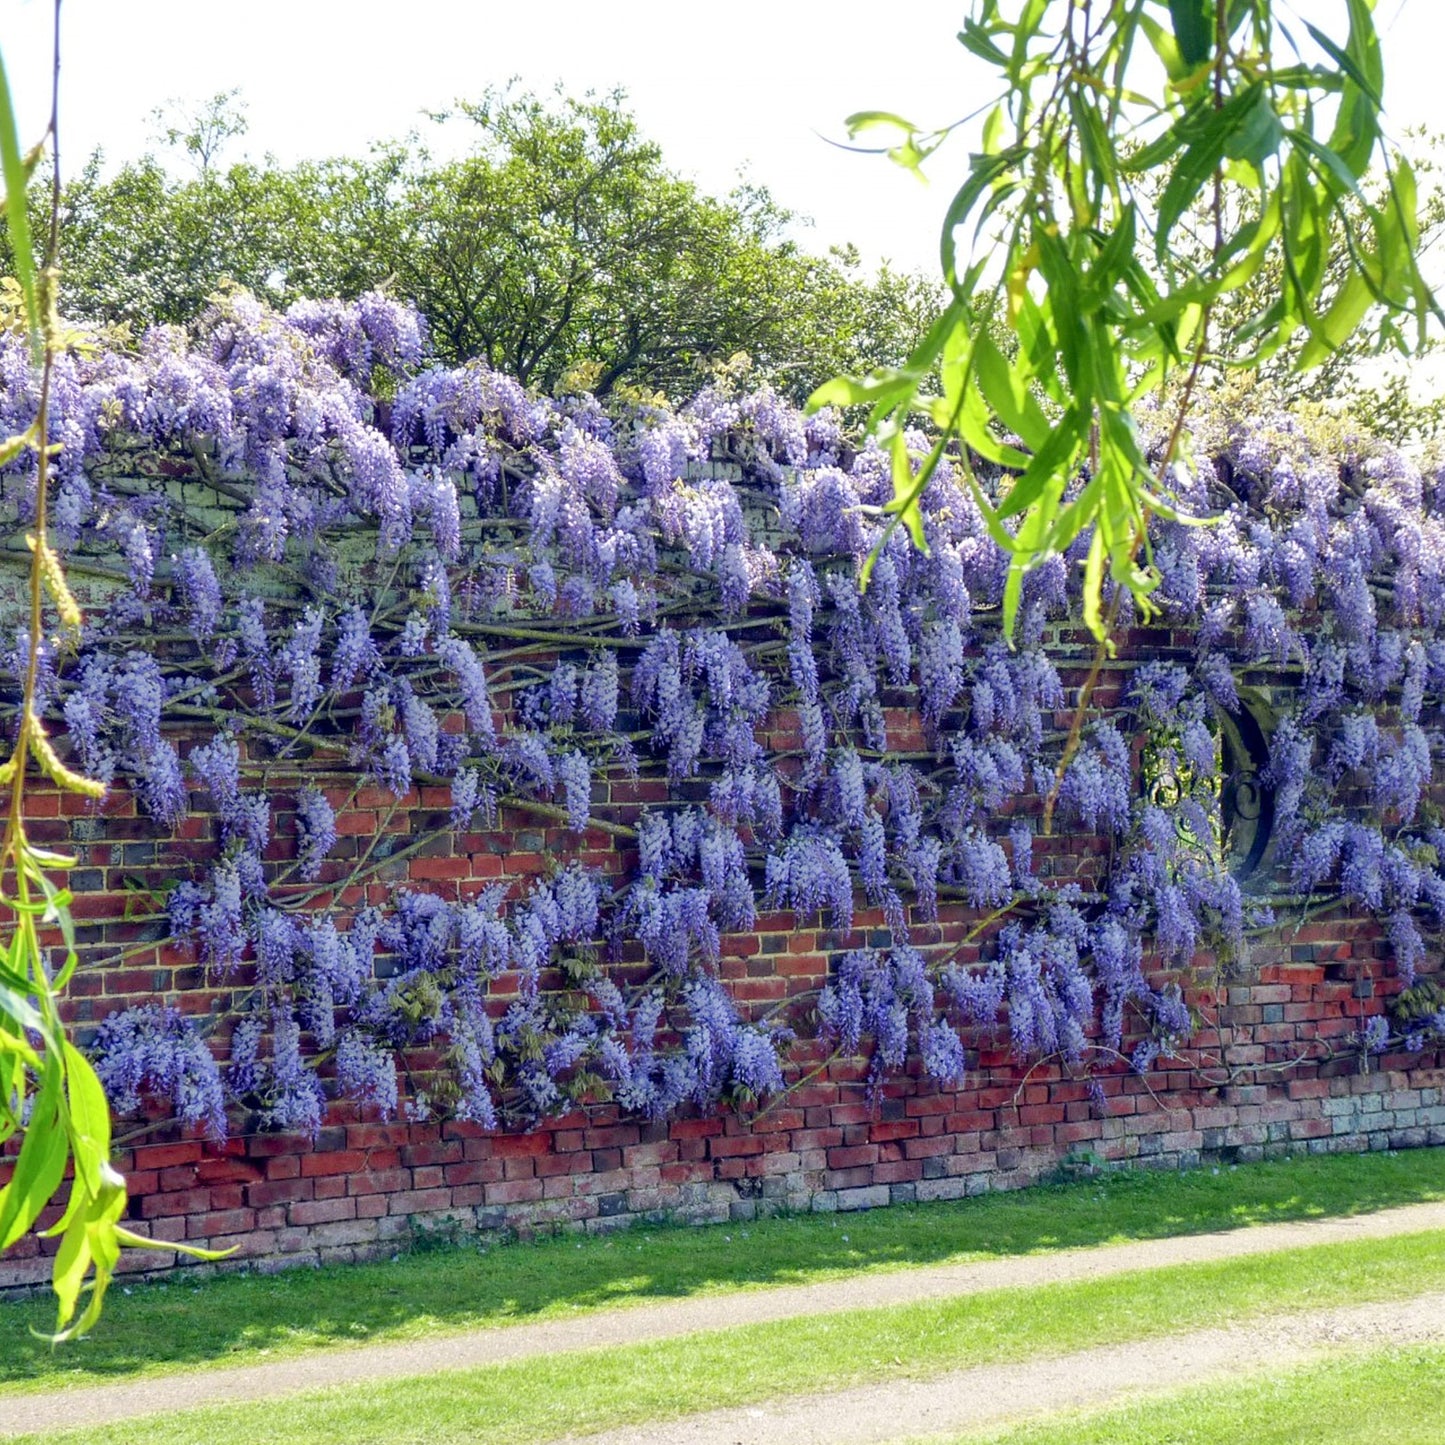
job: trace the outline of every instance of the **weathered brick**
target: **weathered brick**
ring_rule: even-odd
[[[916,1076],[889,1081],[877,1099],[866,1092],[867,1061],[833,1059],[804,1039],[793,1056],[807,1082],[763,1109],[643,1123],[607,1105],[579,1109],[530,1133],[490,1133],[474,1125],[378,1122],[356,1105],[337,1105],[315,1143],[299,1135],[240,1135],[222,1150],[174,1130],[119,1157],[133,1191],[129,1217],[164,1239],[242,1242],[244,1257],[261,1263],[352,1258],[406,1236],[412,1217],[531,1232],[568,1222],[598,1230],[664,1210],[684,1219],[750,1219],[779,1206],[833,1210],[951,1197],[1029,1182],[1071,1150],[1089,1148],[1111,1159],[1179,1166],[1206,1156],[1247,1159],[1304,1150],[1363,1150],[1445,1143],[1444,1071],[1438,1054],[1388,1054],[1362,1073],[1351,1041],[1368,1017],[1388,1014],[1399,988],[1379,926],[1334,916],[1256,943],[1252,973],[1190,999],[1211,1019],[1189,1045],[1236,1070],[1229,1087],[1208,1089],[1186,1061],[1167,1059],[1143,1078],[1101,1064],[1096,1082],[1106,1098],[1097,1113],[1086,1082],[1049,1065],[1023,1073],[1000,1038],[967,1040],[975,1066],[963,1088],[937,1089]],[[213,821],[196,815],[167,844],[143,831],[123,786],[99,814],[41,793],[39,819],[87,850],[70,881],[80,886],[84,948],[140,946],[124,965],[80,974],[70,1005],[83,1032],[114,1008],[166,993],[196,1015],[225,1009],[229,997],[181,950],[156,936],[153,923],[125,919],[128,874],[162,877],[171,846],[187,861],[214,856]],[[510,809],[496,831],[436,837],[414,858],[389,861],[384,876],[322,896],[317,905],[349,910],[411,880],[449,898],[472,899],[488,878],[522,881],[564,853],[611,877],[631,866],[604,833],[579,838]],[[743,1005],[808,994],[848,949],[892,944],[877,909],[859,908],[853,931],[821,930],[775,910],[745,934],[722,939],[720,974]],[[391,813],[385,848],[422,833],[450,804],[446,788],[430,783],[395,809],[387,791],[369,787],[344,819],[337,863],[358,855],[348,826]],[[989,954],[965,938],[978,913],[945,899],[936,922],[918,919],[914,942],[930,955],[978,968]],[[1040,876],[1098,882],[1102,841],[1061,836],[1035,842]],[[601,778],[595,787],[635,822],[639,805],[672,796],[664,783]],[[46,1269],[56,1244],[27,1238],[0,1266],[0,1287]],[[921,751],[931,746],[905,706],[886,699],[891,744]],[[280,801],[270,856],[279,863],[294,858],[295,823]],[[767,731],[801,748],[796,717],[771,719]],[[493,981],[494,1003],[504,1008],[519,982],[510,974]],[[1100,705],[1119,705],[1123,676],[1107,678]],[[1088,663],[1064,670],[1071,707]],[[439,1056],[421,1049],[412,1063],[425,1074]],[[1313,1044],[1332,1046],[1333,1061],[1312,1063]],[[623,970],[643,961],[635,947],[624,953]],[[1068,727],[1066,708],[1048,725]]]
[[[245,1198],[248,1205],[255,1208],[270,1204],[289,1203],[311,1199],[314,1191],[314,1181],[297,1179],[289,1179],[261,1181],[245,1186]]]
[[[256,1216],[254,1209],[239,1208],[221,1211],[187,1215],[187,1233],[189,1238],[194,1239],[221,1235],[240,1234],[255,1228]]]
[[[354,1219],[356,1214],[356,1202],[354,1198],[342,1197],[337,1199],[302,1201],[292,1204],[288,1212],[288,1222],[294,1226],[307,1226],[345,1220]]]

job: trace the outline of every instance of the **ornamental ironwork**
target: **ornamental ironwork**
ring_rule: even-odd
[[[1220,810],[1226,861],[1233,876],[1242,880],[1259,874],[1270,852],[1274,815],[1274,790],[1268,779],[1268,714],[1262,707],[1242,699],[1239,711],[1218,711],[1221,763]]]

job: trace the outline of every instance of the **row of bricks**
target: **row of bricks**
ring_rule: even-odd
[[[786,1106],[757,1122],[735,1115],[675,1119],[667,1125],[616,1125],[617,1133],[602,1135],[595,1131],[616,1113],[605,1105],[555,1121],[532,1134],[491,1136],[472,1129],[474,1157],[546,1151],[554,1146],[547,1141],[555,1135],[558,1149],[636,1144],[644,1137],[684,1137],[734,1131],[762,1132],[806,1125],[865,1123],[875,1119],[957,1112],[963,1106],[987,1111],[1021,1103],[1083,1103],[1092,1091],[1083,1081],[1062,1081],[1045,1069],[1037,1070],[1034,1082],[1021,1088],[1010,1081],[958,1090],[920,1090],[908,1082],[888,1086],[881,1102],[848,1101],[838,1088],[855,1085],[861,1071],[856,1066],[833,1069],[835,1083],[817,1082],[793,1091]],[[322,1131],[314,1148],[295,1136],[268,1134],[234,1138],[229,1148],[262,1154],[323,1152],[345,1147],[369,1148],[388,1143],[417,1143],[418,1147],[444,1147],[435,1127],[365,1122],[354,1117],[346,1123],[347,1105],[335,1106],[336,1126]],[[1116,1109],[1124,1105],[1121,1096],[1172,1095],[1186,1098],[1199,1087],[1189,1069],[1174,1069],[1143,1078],[1124,1073],[1107,1074],[1093,1081]],[[1296,1096],[1378,1088],[1375,1077],[1355,1078],[1356,1060],[1345,1060],[1352,1072],[1346,1077],[1289,1079],[1287,1087]],[[153,1151],[187,1160],[200,1159],[204,1145],[197,1140],[141,1147],[134,1155],[135,1168],[152,1168]],[[1417,1055],[1402,1054],[1373,1062],[1376,1070],[1396,1067],[1418,1077],[1427,1060]],[[1225,1098],[1248,1098],[1249,1090],[1265,1086],[1233,1085],[1225,1090]],[[468,1137],[465,1126],[442,1125],[442,1136]],[[985,1068],[1007,1057],[984,1059]]]
[[[696,1186],[677,1179],[641,1183],[616,1175],[602,1182],[616,1189],[566,1198],[552,1180],[499,1186],[487,1193],[468,1186],[409,1191],[395,1195],[298,1202],[256,1208],[206,1209],[152,1220],[148,1227],[154,1238],[239,1247],[242,1258],[278,1258],[336,1247],[372,1239],[401,1239],[411,1230],[411,1220],[429,1216],[460,1219],[494,1229],[506,1224],[524,1229],[550,1223],[607,1224],[673,1210],[692,1218],[753,1218],[758,1206],[746,1198],[721,1207],[715,1201],[698,1211]],[[1028,1182],[1058,1154],[1021,1138],[945,1158],[887,1161],[870,1168],[814,1169],[803,1155],[778,1160],[789,1168],[764,1183],[764,1196],[796,1208],[863,1208],[904,1199],[945,1199]],[[1379,1125],[1339,1132],[1339,1123],[1317,1118],[1211,1130],[1188,1126],[1141,1136],[1114,1136],[1106,1129],[1089,1136],[1104,1159],[1191,1163],[1210,1151],[1244,1159],[1306,1150],[1398,1148],[1445,1142],[1445,1127]],[[0,1286],[38,1281],[44,1276],[35,1259],[43,1250],[33,1236],[12,1253],[0,1269]],[[129,1261],[127,1268],[147,1268],[150,1261]]]
[[[247,1257],[270,1253],[281,1235],[288,1236],[290,1249],[341,1240],[340,1226],[349,1222],[483,1211],[524,1220],[532,1206],[545,1205],[552,1219],[577,1221],[665,1210],[686,1200],[686,1177],[675,1172],[647,1182],[614,1177],[604,1182],[616,1188],[571,1196],[543,1181],[486,1190],[464,1187],[404,1191],[393,1195],[297,1201],[282,1205],[222,1209],[201,1207],[184,1215],[154,1217],[147,1226],[153,1238],[224,1245],[238,1243]],[[779,1156],[774,1196],[799,1201],[844,1191],[855,1195],[853,1206],[897,1199],[899,1189],[918,1184],[914,1198],[957,1197],[941,1186],[929,1189],[924,1183],[992,1176],[994,1186],[1026,1181],[1008,1173],[1056,1157],[1036,1141],[1020,1138],[994,1142],[971,1153],[923,1160],[889,1160],[867,1167],[821,1167],[803,1155]],[[1149,1137],[1118,1137],[1106,1128],[1078,1138],[1096,1144],[1103,1158],[1195,1161],[1204,1152],[1278,1145],[1318,1147],[1410,1147],[1445,1140],[1445,1127],[1407,1126],[1391,1121],[1352,1130],[1341,1140],[1340,1120],[1307,1119],[1210,1131],[1191,1126],[1160,1131]],[[8,1264],[54,1250],[31,1238],[16,1250]]]
[[[605,1107],[554,1121],[529,1134],[489,1135],[474,1126],[447,1124],[440,1127],[342,1119],[346,1106],[335,1107],[338,1123],[321,1131],[314,1143],[301,1136],[270,1133],[232,1137],[224,1152],[265,1159],[295,1157],[309,1170],[325,1169],[318,1161],[339,1151],[368,1151],[392,1146],[404,1151],[396,1162],[407,1166],[599,1149],[629,1149],[644,1143],[728,1135],[781,1133],[800,1128],[868,1126],[878,1138],[906,1136],[912,1129],[895,1127],[900,1119],[922,1120],[922,1132],[990,1127],[1017,1109],[1062,1104],[1069,1120],[1089,1113],[1088,1086],[1080,1081],[1033,1082],[1021,1091],[1006,1084],[949,1091],[912,1091],[891,1085],[884,1098],[874,1104],[840,1095],[838,1087],[815,1083],[796,1090],[785,1105],[757,1122],[731,1113],[652,1124],[616,1122],[616,1112]],[[1291,1098],[1315,1098],[1401,1089],[1408,1077],[1424,1088],[1436,1087],[1445,1075],[1429,1055],[1401,1054],[1378,1060],[1373,1073],[1360,1074],[1354,1060],[1350,1073],[1327,1077],[1306,1068],[1276,1086]],[[1265,1084],[1237,1084],[1201,1093],[1190,1072],[1179,1070],[1153,1076],[1111,1075],[1097,1081],[1113,1114],[1151,1107],[1155,1095],[1185,1106],[1201,1098],[1232,1105],[1264,1102],[1272,1090]],[[138,1146],[121,1159],[127,1169],[146,1171],[213,1158],[216,1152],[199,1139]]]
[[[366,1196],[387,1196],[409,1208],[423,1195],[435,1203],[447,1187],[483,1185],[479,1198],[488,1203],[609,1192],[621,1183],[633,1188],[707,1177],[706,1164],[715,1178],[754,1178],[805,1172],[827,1177],[826,1187],[852,1187],[866,1174],[889,1184],[920,1175],[924,1161],[1015,1149],[1051,1149],[1061,1152],[1082,1141],[1154,1134],[1166,1135],[1166,1146],[1180,1132],[1239,1131],[1246,1142],[1255,1126],[1288,1125],[1288,1137],[1307,1139],[1331,1133],[1333,1126],[1312,1100],[1278,1100],[1268,1104],[1193,1110],[1181,1127],[1181,1110],[1048,1126],[1015,1126],[959,1134],[907,1135],[892,1142],[843,1143],[841,1132],[798,1131],[778,1140],[779,1147],[767,1152],[758,1138],[683,1141],[677,1158],[663,1145],[642,1146],[627,1157],[544,1155],[531,1158],[329,1174],[313,1172],[244,1185],[219,1185],[152,1194],[139,1200],[142,1219],[276,1205],[324,1205],[320,1215],[351,1218],[350,1200],[364,1211],[382,1208]],[[1378,1127],[1439,1123],[1440,1108],[1416,1105],[1384,1113]],[[1412,1090],[1402,1096],[1430,1097],[1432,1091]]]

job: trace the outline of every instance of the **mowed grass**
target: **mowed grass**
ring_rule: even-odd
[[[304,1441],[311,1445],[471,1445],[517,1445],[823,1389],[831,1392],[878,1380],[926,1377],[950,1370],[1068,1353],[1088,1347],[1247,1321],[1261,1316],[1416,1295],[1445,1288],[1445,1231],[1303,1248],[1248,1258],[1143,1271],[1066,1285],[988,1292],[941,1301],[723,1329],[644,1345],[563,1353],[485,1368],[343,1387],[318,1393],[114,1423],[104,1429],[108,1445],[265,1445]],[[23,1437],[37,1444],[94,1440],[93,1429]]]
[[[942,1204],[896,1207],[864,1214],[799,1216],[704,1228],[639,1228],[606,1237],[561,1236],[530,1243],[424,1250],[391,1261],[267,1275],[229,1274],[199,1281],[179,1276],[112,1289],[100,1327],[88,1338],[55,1350],[27,1333],[54,1323],[49,1300],[0,1301],[0,1327],[9,1342],[0,1369],[0,1394],[272,1359],[320,1347],[398,1340],[534,1321],[585,1311],[880,1271],[1213,1231],[1274,1221],[1360,1214],[1409,1203],[1445,1199],[1445,1148],[1388,1155],[1315,1156],[1217,1170],[1109,1172],[1094,1179]]]
[[[960,1436],[950,1445],[1438,1445],[1445,1436],[1440,1410],[1445,1384],[1445,1348],[1412,1347],[1346,1355],[1287,1372],[1271,1373],[1229,1385],[1212,1384],[1103,1411],[1059,1415],[1001,1432]]]

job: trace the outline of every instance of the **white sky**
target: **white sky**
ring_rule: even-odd
[[[714,193],[729,190],[741,171],[816,224],[799,238],[815,249],[852,240],[871,262],[882,258],[936,272],[940,217],[966,164],[966,142],[957,138],[934,159],[934,184],[925,187],[883,159],[835,150],[820,137],[844,138],[843,117],[858,109],[893,109],[927,125],[954,120],[993,97],[992,78],[954,40],[968,0],[833,0],[712,0],[408,0],[383,6],[366,0],[63,0],[61,160],[68,174],[98,145],[113,162],[138,156],[154,142],[153,110],[173,100],[191,103],[238,86],[247,104],[251,132],[227,154],[294,158],[363,152],[369,141],[403,135],[432,110],[517,76],[530,89],[626,89],[645,134],[659,142],[670,165]],[[1377,21],[1385,38],[1391,129],[1424,122],[1445,129],[1445,87],[1440,78],[1445,9],[1437,0],[1378,0]],[[48,103],[50,0],[0,0],[0,43],[20,111],[22,145],[41,132]],[[1293,11],[1337,33],[1340,0],[1294,0]]]

